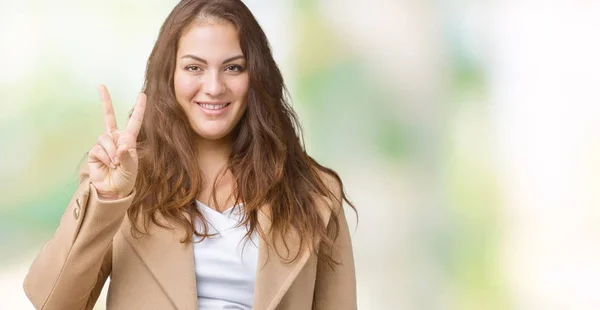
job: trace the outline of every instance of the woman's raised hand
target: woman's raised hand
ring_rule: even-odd
[[[111,98],[105,86],[101,85],[98,89],[102,104],[105,132],[97,138],[97,144],[88,152],[89,179],[96,189],[100,199],[111,200],[127,197],[133,190],[138,171],[138,160],[136,146],[136,142],[142,123],[146,106],[146,97],[144,93],[140,93],[137,98],[134,110],[124,131],[118,129]]]

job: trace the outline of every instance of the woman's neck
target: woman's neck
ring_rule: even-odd
[[[197,154],[198,166],[202,174],[202,187],[198,199],[205,204],[219,211],[229,206],[232,202],[232,193],[235,188],[231,172],[225,170],[231,153],[232,144],[230,139],[213,140],[199,139],[197,145]],[[213,185],[216,185],[215,191],[217,196],[212,198],[217,201],[218,207],[214,205],[211,197],[213,192]],[[219,181],[215,184],[215,180]]]
[[[205,181],[213,182],[215,178],[227,165],[231,152],[232,145],[231,140],[227,138],[222,138],[224,139],[216,140],[198,139],[197,146],[197,158],[198,166],[202,172],[204,178],[208,179]]]

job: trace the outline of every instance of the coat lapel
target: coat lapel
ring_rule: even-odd
[[[311,255],[311,251],[307,248],[300,249],[300,242],[297,234],[291,233],[286,238],[287,245],[289,252],[280,238],[275,243],[270,237],[268,241],[260,238],[256,280],[254,292],[254,298],[253,309],[258,310],[271,310],[276,309],[294,281],[309,259]],[[258,215],[259,223],[265,232],[269,233],[271,226],[270,206],[263,206]],[[330,214],[327,204],[327,199],[316,199],[317,204],[324,203],[317,206],[326,224],[328,222]],[[283,261],[279,255],[287,254],[287,258],[294,258],[298,252],[298,259],[290,263]],[[275,245],[279,254],[273,246],[268,245]]]
[[[149,229],[150,235],[144,235],[143,237],[137,238],[131,235],[131,224],[127,218],[121,231],[140,259],[155,278],[157,282],[165,292],[168,297],[176,309],[197,309],[197,294],[195,274],[195,269],[193,257],[193,244],[180,242],[183,236],[183,232],[179,229],[167,229],[152,224]]]

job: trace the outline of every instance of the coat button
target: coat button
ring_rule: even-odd
[[[73,215],[76,220],[79,218],[81,210],[81,203],[79,198],[76,199],[77,207],[75,207],[73,211]]]

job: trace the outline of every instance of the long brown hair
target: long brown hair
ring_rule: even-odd
[[[175,7],[163,24],[147,64],[144,89],[147,96],[147,108],[144,122],[138,137],[139,171],[135,187],[137,193],[128,212],[134,232],[146,234],[150,223],[165,227],[175,224],[187,233],[181,242],[192,242],[194,234],[205,237],[194,228],[194,221],[199,219],[206,230],[207,221],[193,204],[202,187],[201,173],[196,160],[195,135],[183,110],[176,100],[174,88],[174,73],[179,39],[192,23],[200,18],[212,18],[230,22],[237,28],[242,51],[246,58],[249,77],[249,87],[246,112],[234,130],[233,145],[227,168],[233,174],[236,185],[235,201],[244,203],[244,217],[241,223],[249,228],[246,237],[256,231],[263,237],[270,233],[271,238],[284,240],[292,230],[298,233],[301,248],[308,246],[313,251],[318,242],[332,246],[339,230],[338,210],[333,210],[329,229],[333,227],[334,235],[328,234],[328,228],[316,207],[318,197],[328,197],[339,204],[344,200],[354,209],[344,193],[341,180],[335,172],[319,164],[305,152],[301,129],[296,115],[289,104],[283,78],[273,58],[267,38],[249,9],[240,0],[183,0]],[[260,207],[266,204],[270,205],[271,229],[266,233],[258,224],[258,214]],[[324,180],[324,173],[338,182],[335,189]],[[330,264],[335,262],[331,253],[320,253]],[[285,258],[277,252],[282,259],[293,262],[298,256]],[[169,224],[159,220],[158,215],[162,216]],[[143,227],[138,223],[143,216]]]

